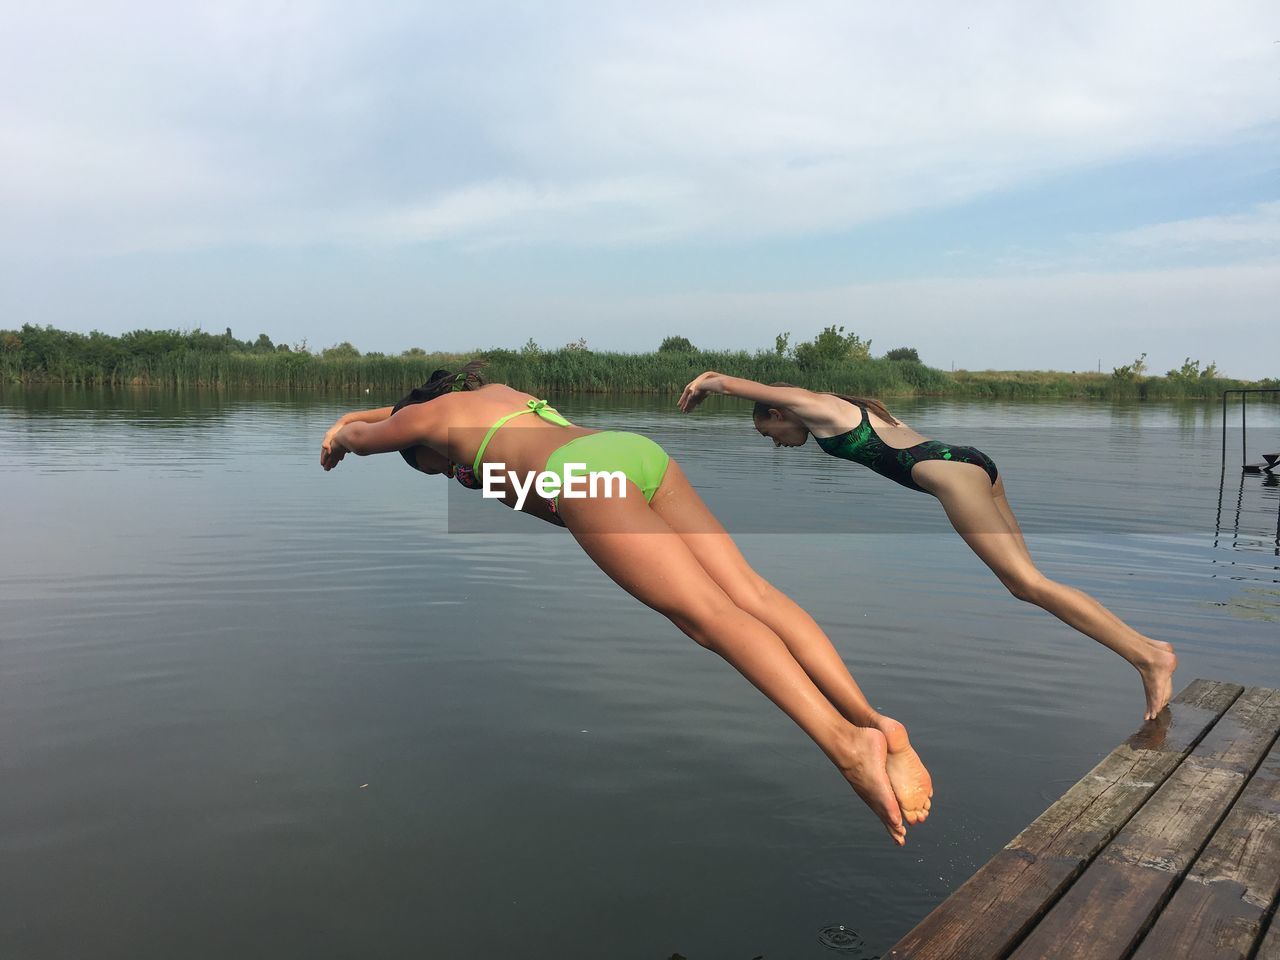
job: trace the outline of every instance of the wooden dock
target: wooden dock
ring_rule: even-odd
[[[883,956],[897,960],[1034,960],[1040,958],[1166,960],[1280,960],[1280,918],[1275,919],[1280,880],[1280,691],[1195,679],[1164,711],[1111,753]]]

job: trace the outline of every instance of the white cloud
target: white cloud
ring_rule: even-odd
[[[1280,201],[1258,204],[1253,210],[1238,214],[1192,218],[1150,225],[1112,235],[1110,241],[1118,245],[1149,250],[1192,252],[1203,252],[1226,248],[1280,252]]]
[[[636,178],[580,183],[570,187],[538,187],[519,182],[494,181],[470,185],[429,202],[411,204],[351,225],[353,235],[368,243],[398,243],[449,238],[488,244],[511,242],[528,236],[569,240],[591,235],[594,242],[615,242],[639,236],[635,226],[646,208],[670,202],[679,188],[652,180]],[[616,216],[618,210],[630,210],[629,229],[621,229]]]
[[[672,244],[696,257],[696,242],[801,237],[949,205],[1107,164],[1243,143],[1261,156],[1280,116],[1275,90],[1280,19],[1273,2],[1029,4],[995,0],[980,4],[722,3],[375,4],[310,2],[188,4],[51,0],[0,7],[0,252],[28,266],[0,280],[0,307],[21,320],[125,328],[142,323],[254,326],[280,339],[348,340],[359,316],[365,349],[399,349],[425,335],[405,332],[406,317],[467,317],[435,328],[441,348],[522,342],[539,322],[555,343],[586,334],[594,345],[649,350],[658,323],[712,346],[768,345],[782,328],[807,337],[827,323],[845,323],[882,346],[915,345],[936,365],[1081,368],[1122,363],[1145,350],[1158,370],[1194,355],[1236,375],[1263,376],[1280,349],[1272,313],[1280,294],[1280,203],[1104,235],[1083,224],[1071,248],[1051,256],[1031,238],[1003,277],[882,282],[839,287],[645,296],[569,270],[531,282],[518,245]],[[507,245],[502,257],[472,257],[456,282],[383,253],[422,241],[469,251]],[[207,248],[258,247],[252,259],[201,257]],[[778,288],[804,286],[803,272],[778,268]],[[1116,270],[1118,264],[1179,261],[1178,269]],[[329,259],[308,258],[316,245],[329,245]]]
[[[1278,119],[1274,4],[1243,0],[1223,5],[1093,2],[1054,6],[1012,3],[893,5],[728,3],[631,5],[563,3],[525,9],[507,4],[354,7],[317,3],[180,5],[149,3],[12,5],[0,15],[0,81],[7,91],[0,121],[0,247],[117,251],[225,244],[440,240],[470,244],[519,240],[590,243],[603,234],[625,240],[795,235],[943,205],[1083,166],[1222,141]]]

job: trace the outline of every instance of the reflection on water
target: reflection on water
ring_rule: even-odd
[[[657,399],[552,398],[580,423],[650,433],[677,458],[755,566],[816,616],[878,707],[908,723],[938,787],[933,816],[898,851],[807,740],[734,673],[618,590],[565,535],[490,505],[485,533],[446,533],[464,490],[414,474],[395,457],[351,458],[331,475],[318,468],[318,438],[349,402],[334,398],[58,389],[0,392],[0,484],[5,496],[0,557],[0,872],[3,956],[185,957],[390,955],[661,958],[830,957],[818,933],[843,926],[878,954],[1139,724],[1140,684],[1126,664],[1039,611],[1011,599],[947,526],[935,502],[811,449],[775,451],[752,432],[744,409],[724,402],[685,418]],[[1213,405],[961,404],[919,399],[891,407],[925,434],[980,446],[997,460],[1037,561],[1049,575],[1090,591],[1140,630],[1178,645],[1182,683],[1201,676],[1280,686],[1279,488],[1266,477],[1222,471],[1220,426]],[[1278,407],[1250,404],[1249,437],[1280,436]]]
[[[1222,552],[1215,555],[1214,564],[1221,569],[1214,574],[1239,581],[1258,581],[1280,583],[1280,569],[1274,561],[1280,557],[1280,478],[1271,473],[1243,473],[1235,464],[1224,465],[1219,491],[1219,502],[1213,546]],[[1237,595],[1219,603],[1233,615],[1249,619],[1280,620],[1280,591],[1258,587],[1246,587]]]

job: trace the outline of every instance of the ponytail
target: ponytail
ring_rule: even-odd
[[[836,393],[830,394],[864,409],[868,409],[878,417],[893,425],[899,425],[900,421],[895,418],[880,401],[874,399],[857,397]]]
[[[424,384],[412,390],[393,407],[393,414],[406,406],[430,401],[446,393],[477,389],[485,384],[485,379],[479,372],[488,362],[483,359],[472,359],[457,373],[442,368],[435,370]]]
[[[472,359],[458,372],[441,369],[435,370],[424,384],[412,390],[393,406],[392,415],[407,406],[431,401],[448,393],[479,389],[487,382],[480,372],[487,363],[486,359]],[[403,459],[411,466],[417,469],[415,446],[398,451]]]

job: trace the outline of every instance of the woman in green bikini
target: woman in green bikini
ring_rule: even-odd
[[[557,496],[549,486],[523,499],[524,512],[566,527],[591,559],[627,592],[667,617],[691,639],[723,657],[794,720],[814,740],[900,845],[905,841],[905,826],[926,819],[933,787],[901,724],[878,713],[868,702],[824,633],[806,612],[755,572],[692,488],[680,467],[654,442],[637,434],[591,430],[573,425],[543,401],[501,384],[485,384],[474,362],[458,373],[440,370],[396,406],[346,414],[331,427],[322,441],[321,465],[331,471],[349,452],[360,456],[397,451],[421,473],[454,477],[468,487],[481,487],[484,477],[499,469],[511,475],[503,501],[513,508],[536,473],[561,472],[565,464],[584,464],[584,471],[621,471],[626,478],[623,496]]]
[[[957,532],[1015,597],[1037,605],[1117,653],[1138,670],[1144,687],[1146,719],[1154,719],[1171,697],[1176,658],[1171,645],[1139,634],[1089,595],[1046,577],[1036,568],[1006,497],[1003,480],[990,458],[974,448],[928,440],[891,415],[883,405],[874,400],[813,391],[785,384],[769,385],[708,371],[689,383],[678,402],[682,411],[691,412],[707,394],[722,394],[752,401],[755,430],[779,446],[801,446],[811,434],[825,453],[862,464],[906,487],[936,496]]]

